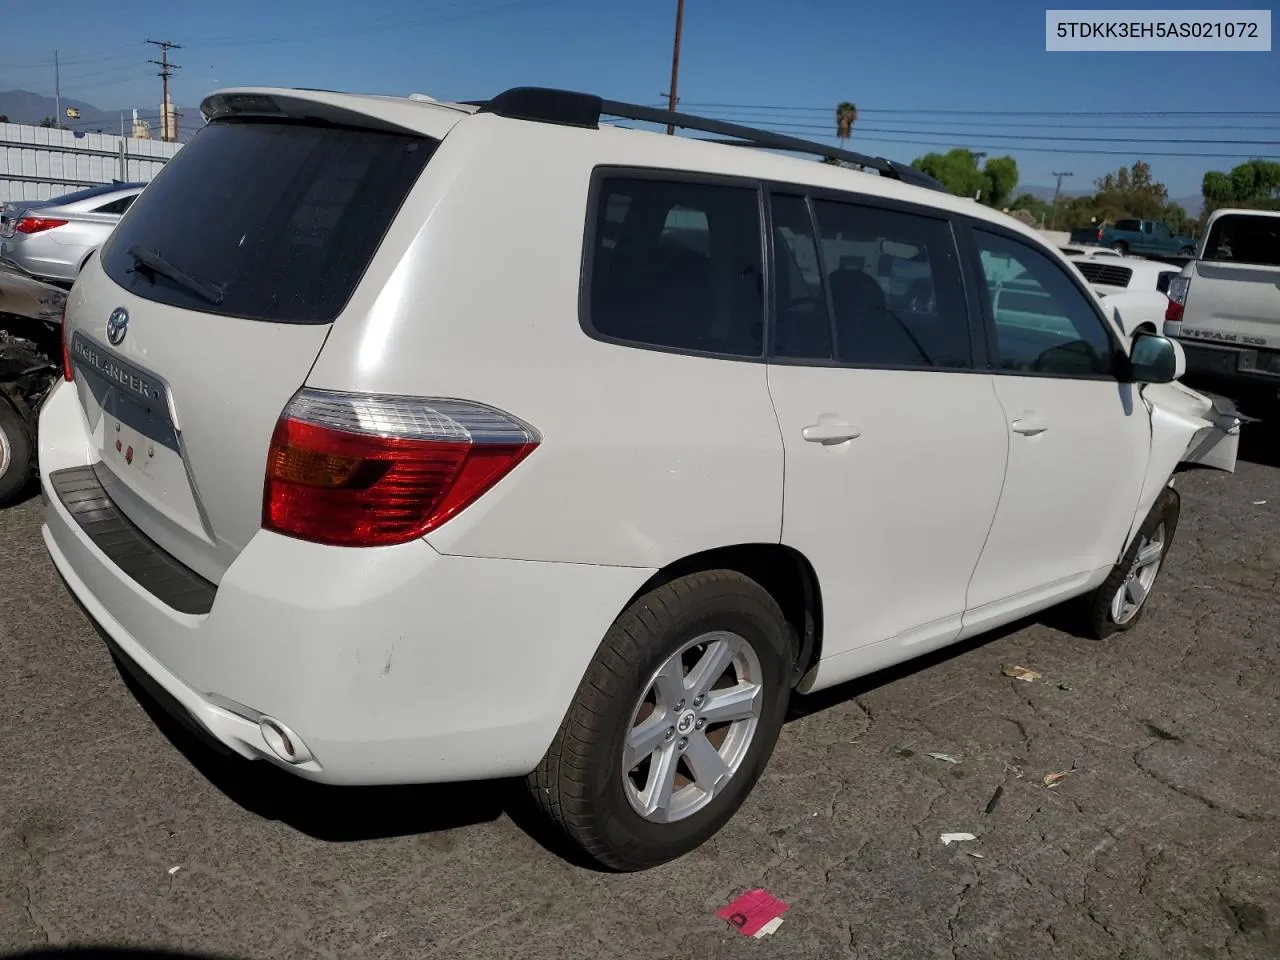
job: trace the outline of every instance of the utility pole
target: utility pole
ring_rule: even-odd
[[[975,167],[981,170],[980,162],[987,156],[987,152],[974,152],[975,163]],[[982,193],[980,186],[976,191],[974,199],[980,202]]]
[[[671,82],[668,94],[670,111],[674,113],[677,103],[677,86],[684,0],[677,0],[677,8],[674,40]],[[675,128],[673,124],[667,124],[667,135],[673,135]]]
[[[161,138],[164,142],[176,138],[176,130],[170,131],[170,105],[168,89],[168,84],[172,70],[181,68],[168,62],[168,50],[173,49],[181,49],[181,45],[167,41],[161,41],[147,40],[146,43],[159,47],[161,51],[161,59],[147,61],[160,67],[159,75],[162,79],[161,134]]]
[[[55,128],[60,129],[61,126],[62,114],[60,94],[60,78],[59,55],[55,48]]]
[[[1057,223],[1056,219],[1058,203],[1061,190],[1062,179],[1074,175],[1070,172],[1054,172],[1051,174],[1057,178],[1052,207],[1052,224],[1056,229]]]

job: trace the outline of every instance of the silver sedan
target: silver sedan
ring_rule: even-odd
[[[40,279],[66,284],[73,282],[90,255],[107,239],[129,206],[146,185],[141,183],[112,183],[75,192],[45,201],[16,201],[0,207],[0,259],[9,261],[28,273]]]

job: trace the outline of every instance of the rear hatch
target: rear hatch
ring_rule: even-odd
[[[1173,295],[1184,297],[1179,337],[1263,349],[1258,358],[1258,367],[1280,375],[1280,213],[1233,211],[1212,217],[1200,252],[1179,283],[1185,287]]]
[[[283,409],[306,378],[334,322],[345,312],[406,196],[417,181],[438,139],[362,117],[298,101],[288,110],[262,96],[270,116],[218,115],[176,154],[138,199],[69,297],[66,333],[79,396],[91,433],[97,476],[119,508],[161,547],[214,583],[261,526],[264,473],[272,432]]]

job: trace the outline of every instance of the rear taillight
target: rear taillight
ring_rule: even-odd
[[[1189,289],[1190,278],[1182,275],[1171,278],[1167,292],[1168,302],[1166,308],[1165,319],[1166,323],[1177,323],[1181,322]]]
[[[277,423],[268,454],[263,509],[263,528],[312,542],[346,546],[383,546],[406,542],[424,535],[468,507],[509,473],[536,448],[541,438],[532,427],[495,408],[465,401],[370,396],[304,389],[295,395]]]
[[[37,217],[22,217],[16,221],[14,228],[17,233],[28,234],[34,234],[65,225],[68,221],[64,219]]]
[[[64,379],[69,382],[74,380],[74,375],[70,357],[69,346],[69,342],[67,334],[66,305],[64,300],[63,310],[59,328],[60,332],[61,349]]]
[[[1099,225],[1096,234],[1096,241],[1101,242],[1104,230],[1102,225]]]

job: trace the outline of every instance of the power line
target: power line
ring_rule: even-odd
[[[1160,111],[1145,110],[1125,111],[1049,110],[965,110],[946,108],[933,109],[923,108],[859,108],[859,116],[875,114],[949,115],[960,116],[994,116],[1139,117],[1170,117],[1193,116],[1219,117],[1230,116],[1253,117],[1280,117],[1280,111],[1237,111],[1217,110],[1195,111],[1182,110]],[[686,102],[685,107],[700,109],[795,112],[815,112],[834,115],[834,107],[824,107],[785,105],[734,104],[707,102]]]
[[[1118,156],[1142,159],[1147,157],[1184,158],[1197,158],[1213,160],[1236,159],[1263,159],[1280,160],[1280,156],[1261,156],[1257,153],[1217,153],[1174,151],[1158,151],[1141,148],[1129,150],[1105,150],[1078,148],[1059,148],[1004,144],[994,145],[976,139],[963,144],[966,149],[990,147],[1018,153],[1038,153],[1077,156],[1087,155]],[[946,141],[913,137],[904,139],[884,136],[867,137],[865,142],[954,148],[962,146],[960,142],[954,140]],[[781,133],[789,132],[768,125],[756,124],[760,129]]]
[[[1070,123],[1049,120],[1038,122],[987,120],[959,120],[924,118],[920,117],[899,119],[881,117],[873,121],[879,124],[909,124],[927,122],[932,126],[967,128],[1045,129],[1122,130],[1174,130],[1178,131],[1199,130],[1227,130],[1274,129],[1280,132],[1280,118],[1228,124],[1189,123],[1179,120],[1162,123],[1104,122]],[[817,124],[817,119],[786,114],[771,117],[764,111],[747,114],[729,115],[717,110],[712,112],[732,121],[744,117],[766,119],[780,123],[798,123]],[[660,108],[666,104],[654,104]]]
[[[1087,143],[1144,143],[1174,145],[1231,146],[1255,145],[1260,146],[1280,146],[1280,140],[1248,139],[1213,139],[1157,137],[1148,138],[1134,137],[1083,137],[1048,134],[1039,135],[1023,134],[979,133],[966,135],[981,138],[985,140],[1074,142]],[[927,130],[856,126],[853,133],[885,133],[905,136],[909,135],[936,136],[951,133],[944,130]],[[800,132],[826,132],[829,128],[825,125],[763,121],[775,128]],[[715,119],[733,119],[712,115]]]
[[[82,56],[62,59],[62,65],[67,66],[102,63],[116,60],[135,59],[132,55],[118,55],[110,57],[103,57],[98,54],[90,56]],[[45,70],[53,65],[53,59],[23,64],[3,63],[3,70]],[[133,49],[143,44],[132,43],[117,47],[105,48],[102,52],[110,52],[114,50],[120,50]]]

